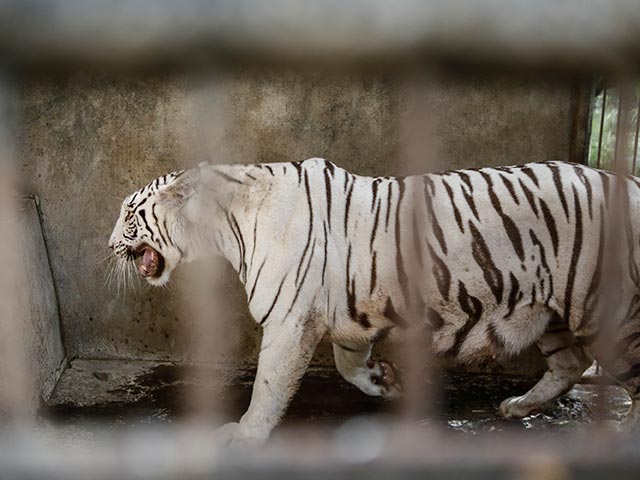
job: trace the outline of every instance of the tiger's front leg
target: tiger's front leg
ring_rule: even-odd
[[[317,346],[324,334],[325,329],[315,316],[309,316],[296,322],[288,319],[284,322],[273,317],[264,328],[257,371],[254,382],[250,406],[238,423],[226,424],[216,432],[218,441],[229,446],[258,446],[265,442],[267,438],[283,417],[291,399],[298,389],[299,383],[307,368]]]

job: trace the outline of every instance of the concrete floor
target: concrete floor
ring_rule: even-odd
[[[254,371],[247,370],[223,371],[213,367],[190,367],[168,363],[127,361],[75,360],[63,374],[48,403],[41,412],[54,424],[89,430],[95,427],[113,427],[155,423],[173,423],[185,416],[189,397],[194,394],[225,406],[220,417],[229,421],[237,420],[249,404]],[[551,403],[545,411],[520,421],[505,421],[498,416],[497,407],[502,399],[525,392],[536,380],[472,374],[446,374],[443,378],[443,394],[437,401],[437,419],[425,417],[424,423],[444,421],[448,428],[470,434],[520,429],[564,431],[583,428],[593,419],[598,389],[591,385],[579,385],[566,395]],[[323,426],[339,424],[357,415],[370,414],[378,416],[391,415],[399,410],[400,404],[366,396],[343,380],[333,368],[311,368],[303,380],[284,421],[285,425],[299,424]],[[617,421],[622,418],[629,407],[628,396],[619,387],[607,387],[606,418]]]

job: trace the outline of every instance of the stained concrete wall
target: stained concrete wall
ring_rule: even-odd
[[[17,299],[19,315],[28,334],[24,338],[26,342],[25,349],[29,357],[35,396],[47,399],[53,390],[65,364],[65,357],[56,292],[50,269],[45,242],[42,232],[35,198],[24,198],[20,204],[20,244],[23,257],[25,289],[21,290]]]
[[[192,81],[181,75],[139,78],[101,78],[77,75],[53,80],[25,79],[22,90],[21,109],[23,129],[19,154],[29,189],[40,196],[43,223],[59,297],[66,344],[70,357],[190,360],[190,319],[178,302],[179,287],[161,291],[144,286],[120,294],[105,283],[107,240],[118,213],[120,199],[158,175],[175,168],[209,158],[228,163],[294,161],[320,155],[360,174],[397,174],[399,146],[404,140],[397,121],[412,101],[398,80],[350,75],[333,77],[286,73],[240,72],[220,77]],[[568,85],[535,83],[522,80],[477,77],[465,79],[448,79],[426,93],[438,136],[436,163],[438,169],[486,165],[500,165],[552,159],[568,159],[571,118],[571,90]],[[258,329],[247,317],[242,292],[232,272],[228,273],[227,298],[240,307],[219,333],[236,359],[255,356]],[[317,361],[328,361],[328,349],[323,349]],[[179,274],[174,285],[184,281]]]

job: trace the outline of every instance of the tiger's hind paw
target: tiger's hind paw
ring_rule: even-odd
[[[538,410],[530,405],[524,405],[523,400],[524,396],[513,396],[515,397],[510,397],[501,402],[499,409],[501,415],[508,419],[521,419]]]

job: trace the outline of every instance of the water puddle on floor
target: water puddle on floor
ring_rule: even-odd
[[[250,401],[253,372],[247,371],[230,376],[221,376],[200,367],[196,369],[172,364],[123,364],[111,363],[97,364],[85,361],[75,363],[65,374],[48,405],[43,408],[42,414],[55,424],[90,429],[96,426],[134,426],[138,424],[175,423],[184,417],[187,396],[194,393],[213,398],[226,406],[225,415],[229,421],[237,420],[246,409]],[[608,387],[601,407],[598,402],[599,388],[593,385],[578,385],[567,394],[551,403],[541,412],[521,420],[505,420],[498,414],[498,405],[507,397],[523,394],[535,383],[535,379],[475,374],[450,373],[442,376],[442,393],[436,401],[436,417],[419,421],[420,425],[445,424],[450,430],[469,435],[517,430],[529,430],[566,432],[585,428],[595,417],[595,411],[603,411],[607,420],[618,421],[623,418],[630,406],[630,399],[620,387]],[[401,404],[367,396],[343,380],[334,370],[312,368],[304,378],[285,418],[284,425],[331,426],[339,425],[356,416],[372,415],[388,419],[399,411]]]

